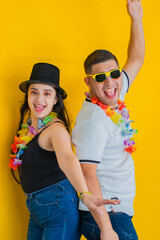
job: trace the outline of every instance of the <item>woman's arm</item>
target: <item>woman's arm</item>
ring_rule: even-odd
[[[85,181],[81,168],[78,158],[75,155],[72,150],[71,143],[70,135],[69,134],[65,128],[61,123],[55,123],[50,126],[50,130],[49,132],[52,145],[57,157],[58,164],[61,169],[65,174],[71,183],[78,193],[84,192],[88,192],[88,188]],[[90,210],[94,210],[100,212],[97,207],[106,204],[118,204],[119,202],[120,201],[110,200],[104,200],[100,197],[101,198],[96,198],[93,196],[89,194],[83,194],[83,200],[85,204]]]

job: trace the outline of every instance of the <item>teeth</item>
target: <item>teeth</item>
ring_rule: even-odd
[[[35,104],[35,107],[38,108],[44,108],[46,106],[43,105]]]
[[[109,92],[114,91],[114,88],[110,89],[105,90],[105,92]]]
[[[43,105],[36,104],[35,106],[38,107],[43,107]]]

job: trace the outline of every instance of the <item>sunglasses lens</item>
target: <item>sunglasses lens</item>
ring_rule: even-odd
[[[96,75],[95,79],[97,83],[98,82],[99,83],[104,81],[106,79],[106,75],[104,74],[98,74],[100,75]]]
[[[115,70],[111,72],[110,75],[113,79],[115,79],[119,78],[121,74],[120,70]]]

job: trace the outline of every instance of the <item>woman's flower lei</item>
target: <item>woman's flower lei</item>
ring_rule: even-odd
[[[28,147],[26,146],[32,139],[32,138],[38,134],[38,131],[32,126],[30,126],[26,124],[22,124],[21,127],[21,128],[18,132],[17,136],[14,137],[14,142],[11,146],[12,153],[10,156],[9,167],[15,170],[22,164],[22,159],[21,161],[20,157],[24,152],[24,150]],[[38,125],[35,127],[39,130],[45,126],[48,122],[51,122],[54,117],[57,117],[57,115],[55,112],[51,112],[48,116],[45,117],[43,121],[41,120],[43,119],[38,119]],[[29,132],[33,135],[31,136],[27,136]]]

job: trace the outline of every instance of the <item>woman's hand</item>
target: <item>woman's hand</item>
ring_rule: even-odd
[[[82,195],[81,193],[81,198],[82,200],[89,210],[95,211],[99,213],[100,214],[102,214],[102,212],[97,208],[103,205],[115,205],[120,204],[121,201],[119,200],[102,199],[96,197],[88,193],[83,193]]]

